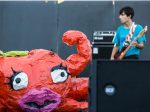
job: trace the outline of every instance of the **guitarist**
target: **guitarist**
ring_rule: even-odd
[[[132,46],[126,53],[124,58],[122,59],[139,59],[140,51],[142,49],[143,49],[145,41],[146,41],[145,35],[139,38],[138,39],[137,41],[133,41],[136,37],[143,29],[141,25],[135,24],[132,20],[132,19],[134,15],[134,11],[132,7],[124,7],[120,10],[119,15],[120,13],[119,17],[120,21],[122,24],[117,30],[113,40],[114,45],[111,56],[111,60],[114,60],[116,55],[116,53],[121,51],[125,48],[132,42]]]

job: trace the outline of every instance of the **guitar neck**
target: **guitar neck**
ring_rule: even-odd
[[[135,38],[129,45],[121,54],[119,58],[119,59],[123,59],[125,55],[132,46],[133,41],[137,41],[138,38],[140,38],[140,35],[139,35],[136,37]]]

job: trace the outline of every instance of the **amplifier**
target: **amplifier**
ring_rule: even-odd
[[[114,45],[115,44],[100,44],[98,45],[92,45],[92,59],[110,59],[112,50]]]
[[[115,31],[94,31],[93,36],[93,40],[92,44],[111,44],[115,34]]]

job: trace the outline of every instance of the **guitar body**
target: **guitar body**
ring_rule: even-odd
[[[114,59],[116,60],[120,60],[122,58],[121,54],[123,54],[125,50],[128,46],[124,46],[121,50],[122,51],[118,52],[114,55]]]
[[[119,56],[121,55],[121,52],[117,52],[114,56],[115,61],[116,60],[119,60]]]

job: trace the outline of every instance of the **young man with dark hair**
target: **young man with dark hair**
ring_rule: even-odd
[[[126,53],[124,58],[122,59],[138,59],[140,54],[140,50],[144,47],[144,44],[146,40],[145,35],[137,39],[139,40],[136,41],[134,40],[143,29],[141,25],[137,24],[135,24],[132,20],[132,19],[134,16],[134,11],[132,7],[124,7],[120,10],[119,15],[120,22],[123,24],[120,26],[119,26],[114,37],[113,41],[114,45],[111,56],[111,60],[115,60],[114,59],[115,54],[119,51],[120,52],[124,46],[128,46],[132,41],[132,46]]]

